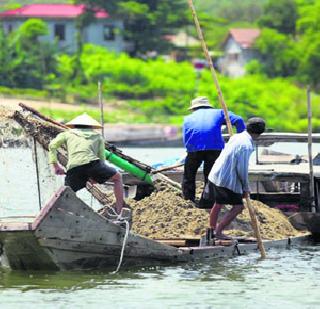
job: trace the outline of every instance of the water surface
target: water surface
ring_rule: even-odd
[[[214,260],[207,263],[170,267],[142,268],[129,271],[121,271],[117,275],[101,271],[75,272],[0,272],[0,294],[1,308],[20,308],[34,305],[38,308],[291,308],[320,308],[319,290],[320,246],[303,246],[289,250],[270,251],[266,260],[260,261],[257,254],[227,259]]]

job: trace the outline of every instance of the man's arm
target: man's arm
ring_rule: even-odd
[[[184,120],[182,128],[182,137],[184,146],[186,147],[186,125]]]
[[[105,150],[104,139],[101,137],[99,145],[98,155],[99,159],[105,161],[106,157],[105,159]]]
[[[60,175],[66,174],[63,168],[58,164],[58,159],[57,157],[58,149],[61,145],[66,143],[66,139],[65,132],[63,132],[59,134],[50,142],[49,147],[49,163],[53,165],[55,174]]]
[[[250,192],[249,181],[248,169],[249,165],[249,160],[251,153],[250,149],[245,149],[241,148],[237,156],[237,164],[236,166],[237,174],[242,184],[243,192]]]
[[[244,131],[246,127],[244,122],[242,118],[243,117],[238,116],[231,112],[228,112],[231,124],[236,127],[237,133],[240,133]]]

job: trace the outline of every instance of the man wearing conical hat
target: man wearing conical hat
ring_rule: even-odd
[[[123,186],[121,174],[111,167],[105,164],[105,150],[103,137],[93,129],[98,129],[102,127],[98,122],[86,114],[84,114],[77,117],[66,124],[70,129],[59,134],[49,143],[49,161],[53,166],[56,175],[61,175],[65,174],[64,168],[59,165],[57,157],[57,152],[60,146],[64,145],[68,153],[68,159],[66,176],[65,181],[65,186],[70,186],[73,191],[78,191],[86,186],[87,181],[96,182],[101,184],[107,181],[112,181],[114,184],[114,192],[116,199],[116,210],[119,215],[124,202],[123,197]]]
[[[184,199],[195,201],[195,183],[197,171],[201,164],[205,164],[203,170],[205,183],[208,183],[208,176],[213,165],[224,146],[224,140],[221,131],[222,125],[226,124],[224,113],[222,109],[214,109],[207,98],[202,96],[191,101],[191,105],[189,109],[193,113],[184,118],[183,129],[183,139],[187,154],[185,161],[183,180],[182,184]],[[230,123],[234,125],[239,133],[245,130],[245,124],[242,118],[229,111]]]

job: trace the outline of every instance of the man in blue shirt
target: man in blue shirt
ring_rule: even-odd
[[[215,233],[215,237],[221,239],[227,239],[231,238],[221,233],[223,229],[235,219],[237,215],[241,213],[244,207],[242,199],[249,197],[249,188],[248,169],[250,156],[254,150],[254,140],[258,138],[265,130],[265,121],[261,118],[256,117],[248,119],[247,128],[243,133],[233,135],[222,151],[219,157],[214,164],[209,175],[209,181],[207,187],[209,194],[209,198],[214,204],[210,213],[210,227]],[[219,224],[217,224],[219,213],[224,204],[233,205],[232,209],[226,213]]]
[[[182,187],[183,189],[183,195],[185,199],[195,201],[195,183],[197,171],[201,164],[204,163],[204,171],[203,169],[205,183],[207,183],[209,173],[215,161],[224,147],[224,142],[221,131],[221,127],[226,124],[224,113],[222,109],[215,109],[210,105],[209,100],[205,97],[198,97],[192,101],[189,110],[192,110],[192,114],[184,118],[183,129],[183,139],[187,154],[185,161]],[[245,130],[245,123],[241,117],[229,112],[231,124],[234,125],[239,133]]]

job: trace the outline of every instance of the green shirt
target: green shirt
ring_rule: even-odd
[[[75,167],[83,165],[95,160],[105,160],[105,155],[104,140],[100,134],[91,129],[72,129],[67,131],[66,131],[59,134],[50,142],[49,147],[49,164],[57,163],[57,152],[60,146],[64,145],[68,153],[68,158],[67,171]]]

